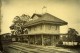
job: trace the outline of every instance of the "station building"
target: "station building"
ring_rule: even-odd
[[[27,36],[28,42],[30,44],[39,45],[48,46],[57,45],[55,44],[59,41],[60,37],[60,26],[69,24],[63,20],[60,19],[56,17],[55,16],[48,13],[43,13],[45,14],[33,14],[31,18],[32,20],[25,24],[27,25],[23,26],[27,29],[27,32],[25,34],[21,34]]]

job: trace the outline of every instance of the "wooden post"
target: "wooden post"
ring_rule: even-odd
[[[49,37],[51,38],[51,45],[53,45],[53,36]]]
[[[34,41],[35,46],[36,44],[36,36],[35,34]]]
[[[44,46],[44,39],[43,35],[41,35],[42,39],[42,46]]]
[[[30,43],[30,36],[28,34],[28,46]]]
[[[34,42],[33,44],[35,45],[35,35],[33,36]]]

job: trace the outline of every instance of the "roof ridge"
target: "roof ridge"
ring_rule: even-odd
[[[51,17],[49,18],[60,20],[64,22],[65,22],[65,21],[59,18],[58,18],[55,16],[51,14],[47,13],[45,13],[44,15],[43,13],[43,17],[45,15],[50,15]]]
[[[26,24],[29,26],[30,25],[31,27],[34,23],[35,26],[37,22],[37,24],[43,23],[43,19],[44,21],[44,23],[49,23],[54,24],[65,25],[69,24],[67,22],[59,18],[58,18],[55,16],[51,14],[47,13],[43,14],[41,14],[41,18],[39,15],[37,15],[39,18],[33,21],[30,21]],[[33,14],[33,16],[34,18],[36,14]]]

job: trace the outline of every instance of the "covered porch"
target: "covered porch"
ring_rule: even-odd
[[[27,39],[27,43],[30,44],[38,45],[47,46],[51,46],[56,45],[60,38],[60,35],[58,34],[23,34],[21,35],[25,38],[24,39]],[[26,37],[27,37],[28,38],[26,38]]]

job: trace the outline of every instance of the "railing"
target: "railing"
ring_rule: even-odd
[[[63,42],[63,45],[73,46],[78,45],[78,42]]]

